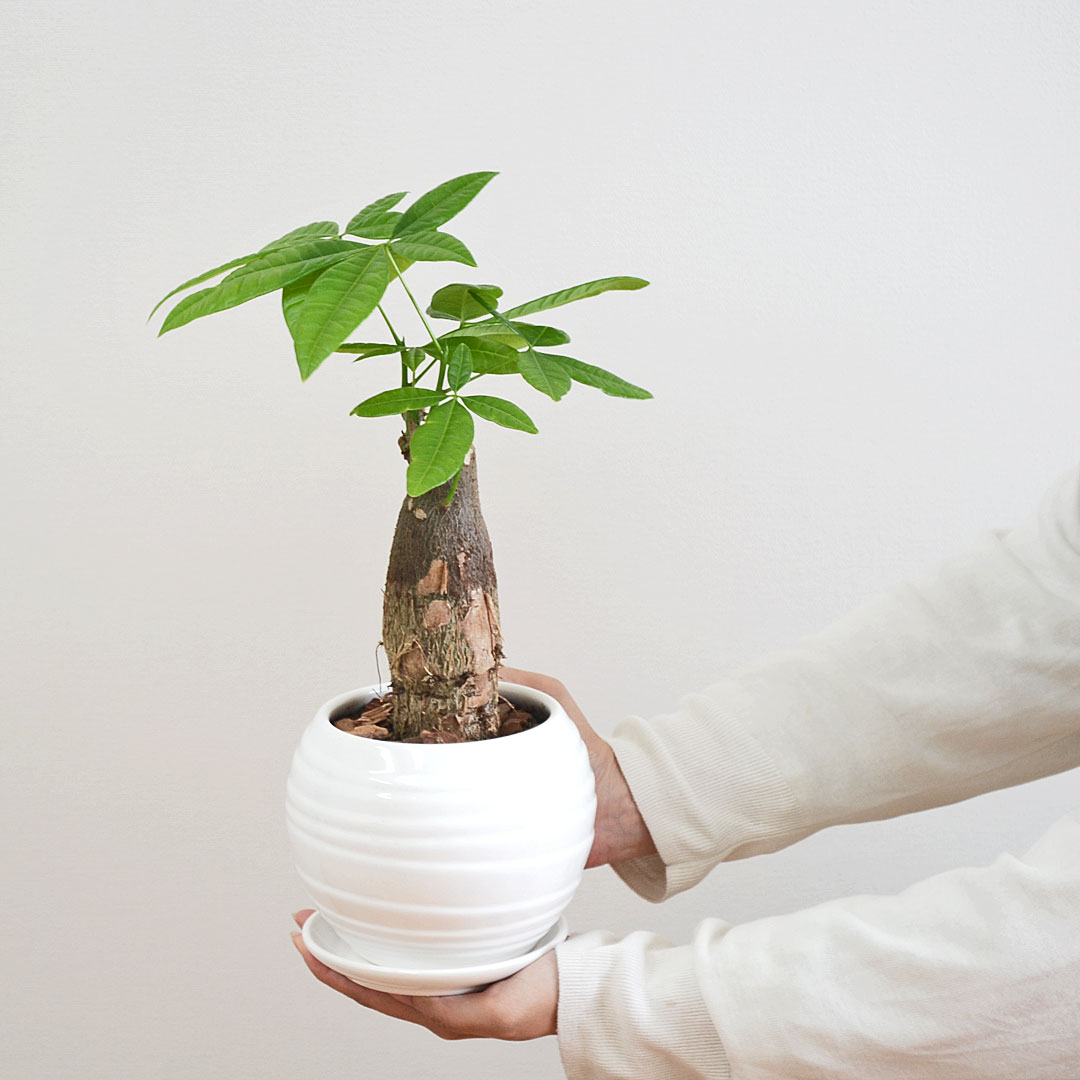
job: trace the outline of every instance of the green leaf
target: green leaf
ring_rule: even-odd
[[[397,344],[379,343],[345,342],[333,351],[337,353],[358,354],[359,359],[380,355],[387,355],[400,352],[401,348]]]
[[[526,346],[528,342],[515,331],[496,323],[473,323],[460,328],[449,331],[438,338],[443,342],[448,342],[465,337],[495,341],[516,349]]]
[[[501,398],[483,395],[462,396],[460,400],[476,415],[505,427],[537,434],[538,429],[528,415],[514,403]]]
[[[471,351],[467,343],[459,341],[452,346],[449,358],[447,375],[450,388],[455,391],[460,390],[468,380],[472,373],[472,358]]]
[[[472,266],[476,265],[475,259],[462,242],[452,235],[434,230],[410,233],[407,237],[395,240],[392,246],[396,258],[398,252],[413,261],[457,261]]]
[[[400,202],[407,193],[403,191],[385,196],[368,204],[355,214],[346,227],[346,233],[351,233],[354,225],[365,222],[367,218],[377,217],[390,210]]]
[[[554,354],[538,354],[556,362],[574,381],[600,389],[604,393],[610,396],[635,399],[650,399],[654,396],[648,391],[625,380],[602,368],[587,364],[570,357]]]
[[[404,257],[404,255],[395,251],[392,257],[393,261],[397,268],[399,275],[412,265],[414,260]],[[387,254],[388,267],[390,265],[391,249],[389,245],[381,245]],[[392,265],[390,268],[390,279],[394,281],[395,275]]]
[[[511,331],[523,338],[526,344],[547,346],[568,343],[570,338],[565,332],[552,327],[538,326],[526,323],[509,321],[505,315],[498,312],[490,301],[476,290],[469,288],[469,295],[491,314],[490,322],[470,324],[468,328],[459,328],[459,332],[474,332],[482,326],[498,324],[506,331]]]
[[[446,397],[445,392],[416,387],[400,387],[383,392],[365,400],[355,407],[350,414],[365,417],[377,417],[404,413],[409,410],[419,410],[436,405]]]
[[[176,294],[219,275],[224,272],[254,260],[272,249],[289,244],[300,239],[326,237],[336,237],[339,231],[337,223],[328,221],[312,223],[293,230],[255,252],[228,262],[188,280],[171,291],[157,303],[148,318],[152,318],[159,308],[169,299]]]
[[[300,307],[309,290],[321,271],[316,272],[291,282],[282,289],[282,313],[291,336],[295,342],[296,328],[299,319]]]
[[[555,328],[519,322],[510,323],[496,322],[484,322],[472,323],[440,335],[440,341],[468,336],[489,338],[516,348],[521,348],[530,344],[545,347],[569,343],[569,335]]]
[[[256,297],[276,290],[317,270],[322,270],[356,252],[364,250],[364,245],[333,239],[315,239],[268,251],[234,271],[217,285],[190,295],[175,306],[164,321],[158,336],[200,317],[236,306]]]
[[[412,435],[409,448],[411,459],[407,472],[407,491],[410,496],[417,497],[450,480],[462,466],[472,444],[474,433],[474,422],[469,411],[456,400],[432,407],[426,420]]]
[[[347,230],[348,234],[370,239],[389,239],[393,234],[395,228],[401,216],[399,212],[388,212],[374,215],[358,221],[354,219]]]
[[[300,309],[294,336],[296,356],[302,379],[307,379],[319,365],[343,343],[349,334],[373,312],[381,299],[389,280],[388,265],[379,247],[367,247],[323,272],[310,287]]]
[[[570,339],[569,335],[563,331],[553,327],[529,324],[515,321],[511,324],[528,343],[533,346],[549,347],[568,343]]]
[[[325,237],[337,237],[340,230],[337,223],[330,221],[321,221],[302,226],[292,230],[276,240],[264,246],[260,251],[265,252],[276,247],[298,240]]]
[[[224,272],[259,257],[260,253],[256,252],[233,260],[214,268],[186,281],[169,292],[156,304],[148,317],[148,321],[166,301],[176,294],[219,275]]]
[[[423,349],[419,347],[411,347],[403,350],[402,355],[404,362],[411,372],[415,373],[424,357],[425,353]]]
[[[497,173],[493,172],[477,172],[459,176],[440,185],[423,195],[404,212],[395,230],[395,237],[435,229],[461,211]]]
[[[555,358],[547,354],[539,353],[530,348],[519,354],[518,365],[520,373],[531,386],[557,401],[571,389],[571,378]]]
[[[503,293],[502,289],[495,285],[472,285],[461,283],[454,283],[436,290],[425,313],[435,318],[451,319],[461,322],[483,315],[486,309],[469,294],[469,290],[475,290],[494,306]]]
[[[449,344],[459,341],[468,345],[471,353],[471,364],[473,373],[479,375],[518,374],[518,353],[516,349],[493,338],[476,338],[462,337]]]
[[[625,276],[617,276],[592,281],[549,294],[510,309],[503,313],[507,318],[513,318],[560,306],[577,300],[594,296],[610,290],[637,290],[650,284],[643,279]]]

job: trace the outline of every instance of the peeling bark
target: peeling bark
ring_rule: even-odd
[[[497,707],[498,672],[502,649],[496,581],[489,537],[480,509],[474,451],[470,451],[450,507],[443,505],[451,487],[448,483],[420,497],[404,499],[396,526],[384,596],[383,641],[389,660],[394,693],[393,729],[399,739],[418,736],[422,730],[453,732],[470,741],[496,736],[499,726]]]

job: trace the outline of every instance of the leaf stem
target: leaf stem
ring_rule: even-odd
[[[415,376],[412,385],[416,385],[431,368],[435,364],[439,362],[437,359],[432,359],[424,369]]]
[[[396,332],[380,302],[377,307],[385,322],[396,344],[403,349],[405,348],[405,341]],[[409,385],[408,378],[408,368],[405,360],[404,353],[400,354],[401,362],[401,369],[402,387],[406,387]]]
[[[451,503],[456,492],[461,475],[462,470],[459,468],[454,477],[450,492],[444,502],[443,506],[449,506]]]
[[[394,273],[400,281],[403,287],[434,345],[440,355],[441,362],[445,365],[446,357],[441,344],[437,338],[398,268],[388,243],[384,248]]]

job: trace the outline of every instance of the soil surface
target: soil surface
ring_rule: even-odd
[[[348,733],[374,739],[418,743],[447,743],[468,741],[455,732],[424,730],[419,735],[404,739],[396,738],[393,725],[393,691],[366,703],[359,715],[337,717],[332,722],[337,728]],[[498,702],[499,729],[495,737],[515,734],[533,727],[542,722],[525,710],[516,707],[501,695]]]

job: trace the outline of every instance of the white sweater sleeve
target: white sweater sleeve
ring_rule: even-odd
[[[1080,471],[1079,467],[1057,479],[1028,520],[1008,531],[989,531],[972,547],[819,633],[681,701],[677,711],[647,720],[633,716],[618,724],[610,742],[659,853],[613,865],[620,877],[644,898],[657,902],[696,884],[720,861],[777,850],[828,825],[879,819],[941,805],[1080,766]]]
[[[690,946],[676,946],[655,934],[636,932],[620,940],[602,930],[570,936],[555,949],[559,968],[558,1042],[568,1080],[953,1080],[1078,1080],[1080,1059],[1080,811],[1063,817],[1021,858],[1005,853],[987,868],[953,870],[922,881],[896,896],[863,895],[828,902],[810,909],[733,926],[717,918],[702,921]]]
[[[1080,473],[1078,468],[1054,483],[1033,516],[1012,531],[991,531],[973,548],[819,634],[683,701],[677,712],[648,721],[632,717],[617,728],[612,745],[659,853],[614,867],[638,893],[656,902],[697,882],[719,861],[778,849],[828,825],[905,814],[1080,765]],[[619,941],[602,932],[573,936],[559,946],[559,1048],[570,1080],[624,1077],[798,1080],[803,1077],[945,1080],[1080,1077],[1080,816],[1063,818],[1021,860],[1006,854],[990,867],[942,874],[893,897],[857,897],[735,927],[714,918],[701,924],[691,945],[678,946],[646,932]]]

